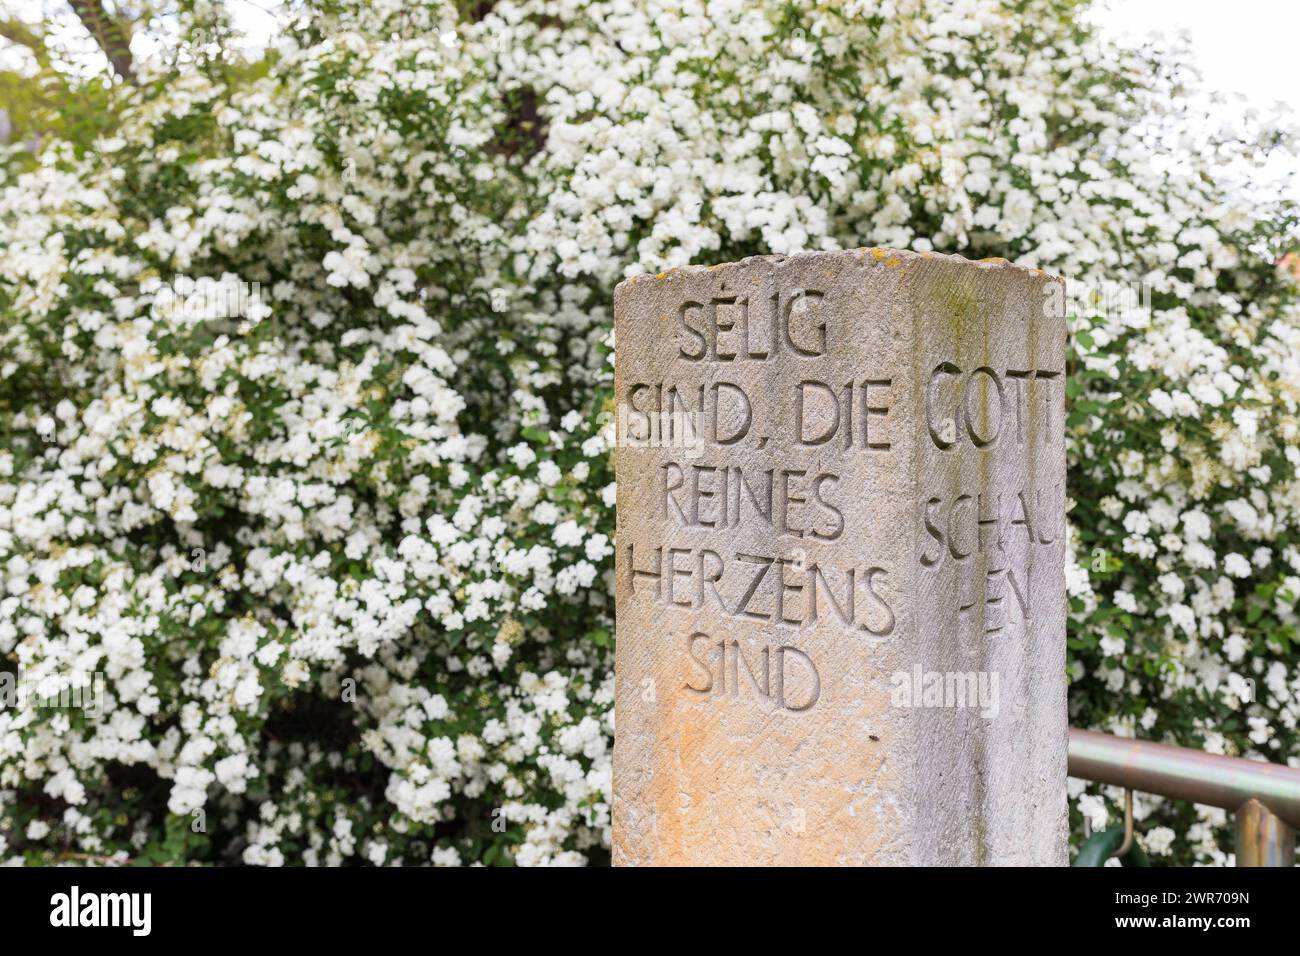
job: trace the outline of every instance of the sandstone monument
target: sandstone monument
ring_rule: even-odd
[[[613,851],[615,864],[1040,864],[1066,864],[1064,293],[1062,280],[1005,262],[867,248],[687,268],[625,280],[616,290],[617,649]]]

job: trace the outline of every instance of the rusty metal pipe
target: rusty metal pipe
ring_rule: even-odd
[[[1257,800],[1253,799],[1241,806],[1236,813],[1236,864],[1240,867],[1290,867],[1295,864],[1296,830],[1271,812]]]
[[[1070,776],[1222,808],[1235,813],[1252,799],[1292,830],[1300,825],[1300,770],[1279,764],[1215,755],[1170,745],[1117,737],[1093,731],[1070,729],[1068,767]]]

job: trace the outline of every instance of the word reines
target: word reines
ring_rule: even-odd
[[[680,526],[708,528],[734,528],[753,520],[762,522],[776,533],[832,541],[839,539],[845,530],[845,515],[832,499],[840,477],[827,471],[813,474],[801,469],[767,469],[747,475],[740,466],[679,465],[671,461],[659,468],[663,515]],[[810,516],[807,509],[816,509]]]

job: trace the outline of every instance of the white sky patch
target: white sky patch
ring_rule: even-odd
[[[1235,0],[1229,5],[1220,0],[1112,0],[1095,8],[1089,17],[1102,31],[1129,45],[1158,35],[1171,40],[1181,35],[1187,39],[1194,69],[1200,74],[1205,94],[1241,95],[1245,104],[1229,103],[1210,110],[1224,121],[1240,126],[1249,121],[1253,110],[1262,118],[1288,113],[1292,124],[1300,121],[1300,86],[1295,77],[1296,48],[1300,41],[1300,4],[1287,0]],[[1249,183],[1263,194],[1276,194],[1277,188],[1300,200],[1300,159],[1275,153],[1261,171],[1255,171]]]
[[[1248,106],[1267,116],[1284,103],[1295,117],[1300,117],[1300,86],[1295,77],[1296,48],[1300,43],[1300,4],[1291,0],[1196,0],[1104,0],[1088,14],[1090,20],[1119,42],[1134,43],[1159,34],[1169,38],[1184,34],[1207,93],[1242,94]],[[93,71],[105,68],[101,57],[64,0],[0,0],[0,7],[28,21],[44,22],[66,50],[75,52],[77,61]],[[280,0],[229,0],[227,10],[246,38],[242,46],[253,52],[273,44],[286,13]],[[1292,195],[1300,199],[1300,159],[1276,156],[1253,185],[1267,192],[1279,183]],[[0,66],[34,66],[29,55],[0,41]],[[1219,115],[1231,122],[1249,120],[1249,110],[1233,106],[1221,108]],[[138,33],[132,47],[137,56],[146,56],[156,40]]]
[[[1094,14],[1092,20],[1116,36],[1140,39],[1152,32],[1187,33],[1200,71],[1211,91],[1243,93],[1255,106],[1266,109],[1279,99],[1300,113],[1300,85],[1296,82],[1295,59],[1300,37],[1300,4],[1287,0],[1175,0],[1113,0]]]

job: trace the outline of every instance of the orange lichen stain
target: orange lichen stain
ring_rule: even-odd
[[[891,256],[884,263],[886,267],[894,268],[901,264],[902,260],[896,256]]]
[[[1002,257],[988,257],[977,260],[981,263],[992,263],[1007,262],[1008,260]]]
[[[657,280],[662,280],[668,277],[669,273],[668,271],[658,273],[655,277]]]
[[[709,845],[708,838],[693,831],[701,824],[692,820],[693,805],[682,806],[682,796],[707,794],[716,784],[702,760],[707,741],[707,732],[695,723],[698,714],[689,713],[668,695],[660,695],[657,706],[660,739],[667,745],[662,756],[656,755],[657,765],[652,773],[649,798],[655,809],[655,841],[657,862],[668,865],[683,865],[696,862],[699,851]]]
[[[871,248],[870,253],[875,261],[880,261],[886,258],[889,254],[886,250],[879,248]]]

